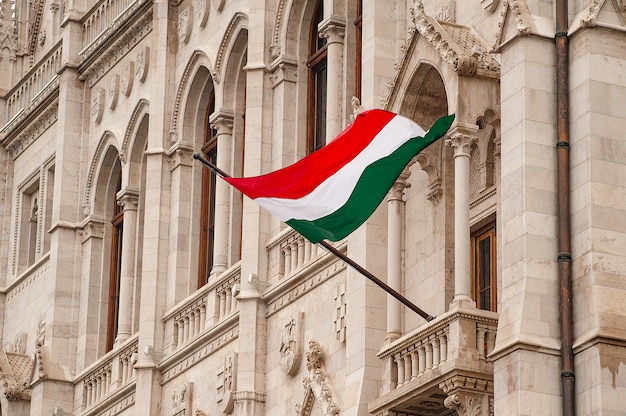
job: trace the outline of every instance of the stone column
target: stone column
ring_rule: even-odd
[[[462,133],[457,130],[445,143],[454,148],[455,184],[454,188],[455,196],[455,244],[455,295],[452,303],[461,306],[464,302],[476,306],[471,297],[470,227],[469,220],[470,186],[469,182],[470,168],[470,154],[472,145],[477,141],[476,137],[466,133]]]
[[[331,140],[341,132],[343,125],[342,115],[343,91],[343,53],[345,30],[345,20],[337,16],[332,16],[319,24],[319,35],[327,40],[327,97],[326,136],[327,142]]]
[[[387,264],[388,262],[387,282],[389,286],[401,294],[403,234],[403,214],[404,202],[403,198],[405,188],[411,186],[405,182],[410,175],[409,171],[405,169],[388,193],[388,241]],[[401,314],[402,304],[391,295],[387,295],[387,331],[385,342],[391,342],[401,336]]]
[[[134,290],[135,266],[135,256],[137,221],[137,212],[139,195],[139,191],[129,187],[124,188],[117,195],[118,206],[119,205],[123,208],[124,216],[123,224],[119,298],[118,323],[118,330],[114,344],[118,345],[130,337],[132,325],[133,295]]]
[[[213,249],[214,256],[213,267],[210,274],[213,276],[217,275],[226,270],[228,266],[228,260],[230,217],[230,195],[231,189],[229,184],[219,178],[216,182],[215,207],[215,229]],[[217,166],[227,173],[231,172],[232,168],[231,159],[234,112],[228,110],[220,109],[211,115],[209,121],[212,129],[216,129],[217,151]]]

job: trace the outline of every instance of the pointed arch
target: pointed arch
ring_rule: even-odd
[[[203,74],[206,70],[212,79],[214,71],[213,66],[208,56],[203,51],[195,50],[192,54],[183,72],[177,91],[174,106],[170,131],[171,139],[171,144],[181,141],[185,141],[186,137],[182,131],[185,127],[188,116],[187,105],[195,100],[190,100],[190,96],[197,94],[203,89],[202,86],[208,82],[208,78]],[[198,85],[199,81],[203,85]],[[191,113],[196,113],[192,110]]]
[[[93,195],[97,190],[99,181],[103,174],[103,170],[111,167],[111,157],[119,158],[119,151],[120,145],[118,139],[119,135],[110,130],[106,130],[103,134],[97,145],[93,156],[90,163],[86,184],[83,206],[85,216],[96,213],[96,207],[102,207],[95,202],[97,198]],[[94,181],[96,184],[96,189],[94,192]]]
[[[219,47],[216,59],[214,71],[212,72],[213,78],[216,83],[220,83],[221,79],[222,64],[228,53],[227,51],[231,50],[238,33],[243,28],[245,28],[247,32],[248,22],[248,16],[238,11],[232,18],[226,30]]]
[[[140,124],[143,119],[143,117],[149,114],[149,102],[145,99],[140,99],[138,103],[133,111],[127,128],[124,137],[120,151],[120,159],[125,163],[127,162],[129,147],[130,143],[135,137]]]

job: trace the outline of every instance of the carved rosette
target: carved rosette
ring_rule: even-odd
[[[303,386],[305,390],[305,396],[302,403],[296,405],[296,416],[309,416],[315,400],[322,410],[323,416],[335,416],[339,414],[340,410],[338,406],[333,400],[332,387],[323,366],[321,346],[317,341],[311,340],[309,343],[309,349],[306,353],[307,367],[310,376],[303,378]]]
[[[299,312],[296,316],[291,316],[283,328],[283,333],[280,348],[280,367],[283,372],[288,375],[294,375],[297,373],[301,358],[302,330],[303,313]]]

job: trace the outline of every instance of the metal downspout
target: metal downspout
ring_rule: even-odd
[[[556,31],[555,35],[556,51],[557,129],[557,141],[556,145],[557,155],[558,239],[558,266],[560,293],[561,365],[562,402],[564,416],[575,416],[575,383],[573,341],[572,285],[571,272],[571,241],[569,195],[570,191],[569,176],[569,99],[568,24],[568,0],[556,0]]]

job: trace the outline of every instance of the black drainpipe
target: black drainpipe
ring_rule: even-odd
[[[557,155],[558,241],[558,266],[560,293],[561,367],[562,400],[564,416],[575,416],[575,383],[573,341],[572,285],[571,270],[571,241],[569,195],[570,191],[569,174],[569,83],[568,74],[569,70],[568,53],[568,0],[556,0],[556,31],[555,35],[556,51],[557,127],[557,141],[556,145]]]

